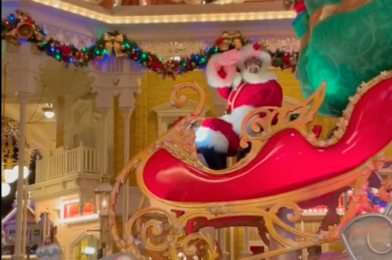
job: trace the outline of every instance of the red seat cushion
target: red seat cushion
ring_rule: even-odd
[[[392,89],[392,79],[387,79],[375,86],[366,93],[355,107],[345,134],[337,144],[325,148],[315,147],[310,144],[294,129],[285,129],[275,134],[266,144],[252,162],[240,169],[221,175],[209,174],[188,165],[177,159],[164,149],[160,149],[153,154],[146,163],[143,175],[146,187],[157,197],[168,200],[182,202],[217,202],[252,199],[275,195],[301,188],[335,177],[357,167],[379,151],[392,141]]]

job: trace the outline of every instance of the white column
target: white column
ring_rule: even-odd
[[[124,157],[123,161],[125,166],[127,164],[130,156],[129,154],[130,144],[130,119],[133,108],[133,107],[128,106],[130,107],[121,107],[120,109],[122,110],[124,121],[124,138],[123,143],[124,153]],[[124,186],[123,197],[123,221],[124,227],[128,219],[130,215],[129,213],[130,203],[129,195],[130,187],[130,178],[128,178],[128,179]]]
[[[225,230],[224,228],[220,228],[219,230],[218,228],[219,238],[219,244],[220,242],[223,258],[225,260],[227,259],[228,253],[226,250],[226,237]]]
[[[26,115],[26,105],[28,100],[29,94],[24,92],[19,92],[18,97],[20,109],[19,110],[20,117],[19,122],[19,129],[18,152],[18,165],[19,169],[17,183],[17,196],[16,219],[16,223],[22,223],[23,215],[23,207],[24,181],[23,174],[25,154],[25,139]],[[13,260],[19,260],[24,259],[24,255],[22,253],[22,236],[26,234],[22,234],[22,229],[23,225],[17,224],[16,227],[15,242],[15,246]]]
[[[252,255],[252,252],[250,251],[249,242],[249,227],[243,227],[243,250],[242,255],[243,257],[247,257]]]
[[[100,162],[100,170],[101,176],[108,173],[108,157],[107,134],[107,116],[109,111],[113,105],[113,94],[111,91],[104,89],[98,89],[95,101],[95,107],[97,111],[100,115],[100,121],[99,128],[100,126],[99,137],[98,158]]]
[[[302,255],[302,260],[308,260],[308,250],[307,248],[303,248],[301,251]],[[302,220],[300,224],[300,228],[302,232],[305,232],[305,224],[303,220]]]
[[[230,227],[229,229],[230,235],[229,234],[230,240],[230,258],[231,260],[235,260],[235,246],[234,231],[234,227]]]
[[[41,224],[43,228],[42,233],[42,244],[44,244],[45,243],[47,230],[45,229],[47,228],[46,221],[47,216],[46,211],[42,214]]]
[[[107,116],[109,109],[110,108],[104,107],[98,107],[96,108],[101,117],[100,120],[100,140],[98,152],[98,156],[100,163],[100,170],[101,176],[102,176],[107,173],[108,169],[108,164],[107,137]]]
[[[23,218],[22,229],[22,235],[23,233],[22,240],[22,255],[26,255],[27,236],[27,216],[28,198],[28,193],[25,189],[24,191],[23,196],[24,201],[23,206],[23,215],[22,220]],[[27,184],[27,180],[25,180],[26,185]]]
[[[113,105],[113,94],[110,90],[100,89],[97,92],[95,103],[97,112],[101,115],[99,127],[100,127],[99,135],[100,139],[98,150],[98,158],[100,161],[100,169],[101,177],[107,175],[110,180],[110,176],[108,166],[108,148],[107,141],[108,137],[107,124],[107,116],[109,111]],[[108,232],[108,216],[100,216],[100,236],[101,248],[104,242],[106,246],[102,256],[107,256],[107,252],[111,252],[111,243],[110,239]]]
[[[46,229],[47,231],[46,238],[50,240],[50,242],[52,242],[51,237],[51,228],[50,213],[49,214],[48,210],[47,208],[46,214],[47,218],[46,216]]]
[[[130,158],[129,149],[130,151],[130,119],[133,111],[135,107],[135,90],[131,88],[125,88],[121,90],[119,100],[119,107],[123,114],[124,124],[123,149],[123,156],[123,162],[125,166]],[[125,183],[123,192],[122,193],[123,198],[122,203],[123,201],[122,209],[123,217],[123,221],[124,227],[130,215],[130,184],[130,179],[129,177],[126,183]]]

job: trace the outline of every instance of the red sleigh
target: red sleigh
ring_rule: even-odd
[[[184,83],[174,88],[171,96],[172,104],[179,108],[187,102],[184,96],[177,97],[178,90],[189,88],[199,92],[200,100],[195,111],[162,136],[151,146],[131,160],[119,175],[113,191],[110,218],[112,234],[119,249],[144,259],[178,259],[179,251],[187,256],[197,255],[209,260],[220,259],[219,247],[211,237],[201,234],[198,229],[208,226],[219,228],[231,226],[254,226],[259,228],[261,237],[268,246],[267,234],[281,245],[278,249],[242,259],[263,259],[338,239],[341,226],[360,212],[374,210],[368,201],[366,192],[370,174],[383,165],[385,159],[382,154],[392,150],[392,74],[391,70],[358,87],[357,93],[352,97],[332,137],[327,140],[318,140],[309,129],[309,125],[323,100],[326,89],[325,83],[308,99],[292,108],[259,108],[249,113],[243,123],[243,138],[240,143],[244,148],[251,142],[251,151],[243,160],[223,171],[212,171],[201,164],[197,158],[192,126],[203,109],[205,95],[195,83]],[[339,195],[348,187],[354,189],[354,197],[340,224],[336,229],[320,234],[313,234],[301,231],[288,224],[301,218],[301,209],[337,200]],[[136,174],[138,186],[149,203],[149,207],[140,209],[127,223],[123,238],[118,236],[114,210],[120,188],[131,173]],[[291,210],[285,222],[278,213],[284,208]],[[291,234],[294,238],[287,238],[277,231],[277,225]],[[248,135],[245,130],[248,123],[257,134]],[[293,122],[288,119],[295,110],[299,115]],[[266,112],[266,117],[254,119],[253,115]],[[384,186],[382,197],[389,199]],[[140,240],[137,244],[135,234]],[[141,240],[142,248],[137,246]]]

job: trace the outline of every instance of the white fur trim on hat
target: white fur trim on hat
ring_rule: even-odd
[[[251,43],[253,44],[248,44],[241,49],[242,57],[243,57],[239,62],[240,67],[241,65],[241,69],[243,68],[245,60],[250,57],[257,57],[261,59],[263,63],[262,65],[262,69],[268,69],[268,68],[271,64],[271,57],[269,53],[260,49],[256,50],[254,48],[255,43]]]
[[[258,83],[264,83],[271,80],[277,80],[276,74],[268,71],[268,68],[271,64],[271,57],[269,53],[260,49],[255,51],[254,44],[249,44],[240,49],[243,57],[239,62],[239,67],[241,68],[241,72],[243,80],[249,83],[255,84]],[[250,73],[246,70],[245,65],[245,60],[250,57],[256,57],[260,58],[262,62],[262,66],[258,73]]]
[[[256,108],[252,106],[250,106],[245,105],[234,109],[230,114],[226,115],[225,116],[224,120],[232,124],[232,128],[234,132],[240,136],[243,136],[241,135],[241,131],[242,123],[244,118],[249,112],[254,110]],[[253,132],[248,124],[247,128],[247,132],[251,133]]]
[[[216,54],[212,56],[207,64],[206,69],[206,76],[208,85],[213,88],[230,87],[231,87],[233,83],[233,79],[236,72],[236,67],[233,65],[223,66],[219,64],[218,60],[222,58],[222,54]],[[222,68],[222,66],[226,73],[226,77],[222,79],[218,74],[218,71]]]
[[[196,130],[195,135],[196,135],[195,142],[195,143],[198,148],[212,148],[216,151],[222,153],[227,153],[229,145],[229,143],[226,137],[219,131],[215,131],[209,128],[205,127],[200,127]]]

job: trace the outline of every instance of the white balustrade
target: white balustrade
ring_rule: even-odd
[[[43,159],[36,162],[36,183],[45,181],[64,176],[74,173],[95,173],[99,174],[97,154],[97,150],[83,146],[83,143],[79,147],[59,153]]]

